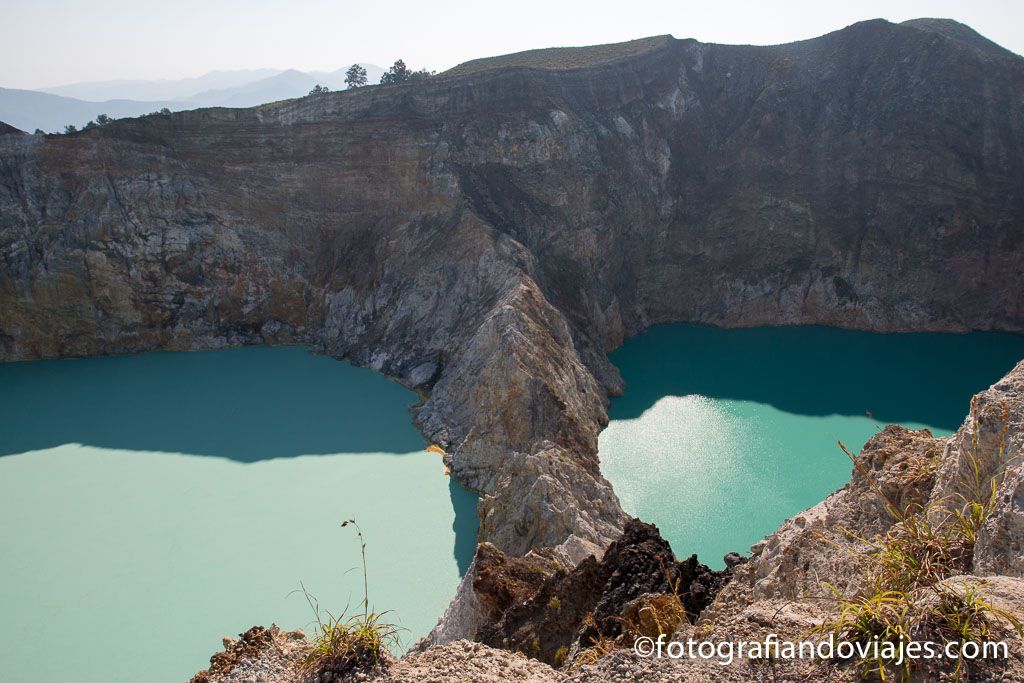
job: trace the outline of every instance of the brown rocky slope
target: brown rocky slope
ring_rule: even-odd
[[[124,120],[69,136],[0,135],[0,360],[297,341],[391,375],[426,395],[415,419],[429,440],[446,448],[454,477],[480,494],[481,539],[514,556],[542,547],[569,566],[604,550],[627,521],[597,465],[597,435],[606,420],[606,395],[621,390],[621,381],[604,354],[649,324],[678,320],[730,325],[817,323],[877,330],[1023,330],[1021,226],[1024,222],[1024,61],[950,21],[892,24],[877,19],[801,43],[769,47],[725,46],[661,37],[615,46],[544,51],[474,62],[422,83],[315,96],[244,110],[210,109]],[[439,633],[452,640],[481,626],[468,579]]]

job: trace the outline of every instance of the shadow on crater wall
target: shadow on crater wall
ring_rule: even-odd
[[[699,394],[712,398],[754,401],[768,404],[786,412],[805,415],[872,415],[880,424],[918,422],[953,432],[963,422],[971,396],[1004,376],[1024,355],[1024,337],[997,333],[946,334],[928,333],[877,334],[816,326],[726,329],[690,324],[658,325],[629,340],[610,357],[621,371],[627,385],[623,396],[611,402],[610,419],[635,419],[663,396]]]
[[[408,407],[417,401],[415,393],[368,370],[294,347],[278,348],[254,347],[197,353],[163,352],[129,356],[0,364],[0,456],[72,443],[109,448],[158,451],[222,457],[244,462],[303,455],[382,452],[400,454],[424,449],[423,438],[411,423]]]
[[[455,536],[455,542],[453,552],[457,564],[459,575],[463,576],[467,571],[475,553],[479,524],[477,509],[478,497],[460,486],[453,480],[449,478],[449,489],[453,508],[455,514],[452,526]]]
[[[222,457],[244,463],[306,455],[358,453],[384,453],[398,456],[424,450],[424,440],[412,424],[408,408],[418,399],[413,392],[373,372],[295,347],[249,347],[200,353],[162,352],[128,356],[0,364],[0,456],[76,443],[104,448]],[[449,489],[454,512],[454,555],[461,575],[474,555],[478,522],[476,514],[477,497],[450,480]]]

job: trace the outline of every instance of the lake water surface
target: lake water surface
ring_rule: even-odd
[[[367,538],[371,607],[394,610],[407,646],[426,633],[441,615],[473,553],[476,530],[475,497],[447,480],[439,455],[427,452],[406,408],[417,400],[414,393],[369,371],[291,347],[0,364],[0,643],[0,681],[186,681],[220,646],[220,639],[256,624],[310,628],[313,614],[301,594],[290,593],[303,584],[327,608],[337,611],[362,599],[358,544],[352,528],[340,529],[340,521],[355,516]]]
[[[686,324],[656,326],[626,343],[611,356],[626,381],[625,394],[611,402],[610,423],[599,439],[602,472],[612,483],[626,511],[656,524],[680,557],[696,553],[708,566],[722,567],[725,552],[747,550],[787,518],[815,504],[849,480],[851,465],[835,443],[841,439],[854,454],[887,422],[914,428],[929,427],[936,436],[949,435],[964,421],[972,395],[996,382],[1024,356],[1024,337],[999,334],[874,334],[817,327],[722,329]]]

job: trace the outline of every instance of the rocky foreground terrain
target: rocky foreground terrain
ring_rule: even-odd
[[[598,466],[597,435],[606,422],[607,397],[624,388],[606,353],[648,325],[675,320],[734,325],[816,323],[872,330],[1024,330],[1024,100],[1024,61],[956,22],[924,19],[895,25],[878,19],[800,43],[768,47],[714,45],[664,36],[611,46],[545,50],[471,62],[424,82],[314,96],[242,110],[210,109],[124,120],[71,135],[45,136],[0,129],[0,360],[297,342],[393,376],[425,397],[414,418],[429,441],[444,449],[454,478],[481,495],[478,558],[426,646],[470,639],[523,650],[556,666],[569,667],[591,638],[576,617],[604,605],[610,616],[657,586],[649,563],[637,563],[635,579],[584,599],[561,624],[520,603],[570,587],[615,574],[604,551],[623,536],[626,548],[658,546],[630,524]],[[858,506],[852,486],[784,527],[727,576],[710,575],[695,559],[670,569],[703,597],[682,607],[686,623],[731,633],[768,628],[783,631],[810,623],[809,603],[787,603],[829,574],[819,563],[839,562],[803,530],[828,523],[834,506]],[[1012,494],[990,535],[979,538],[970,572],[1019,575],[1020,535]],[[883,477],[890,452],[911,460],[925,437],[889,429],[861,455]],[[579,669],[577,681],[634,674],[654,681],[663,663],[643,668],[615,653]],[[469,645],[457,644],[411,656],[401,666],[459,667]],[[528,677],[557,675],[505,652],[482,650]],[[836,516],[866,533],[884,530],[883,520],[864,511]],[[935,444],[945,467],[961,467],[958,447]],[[545,652],[541,635],[556,634],[566,651]],[[933,490],[917,479],[906,495],[928,498]]]

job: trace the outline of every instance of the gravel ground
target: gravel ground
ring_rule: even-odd
[[[389,658],[383,671],[358,673],[338,678],[331,676],[299,676],[299,668],[307,642],[302,631],[282,632],[275,625],[267,629],[255,627],[241,636],[239,640],[225,639],[225,651],[212,657],[210,669],[197,673],[190,683],[504,683],[509,682],[534,683],[556,683],[565,677],[545,664],[518,654],[467,641],[459,641],[440,647],[434,647],[401,660]]]

